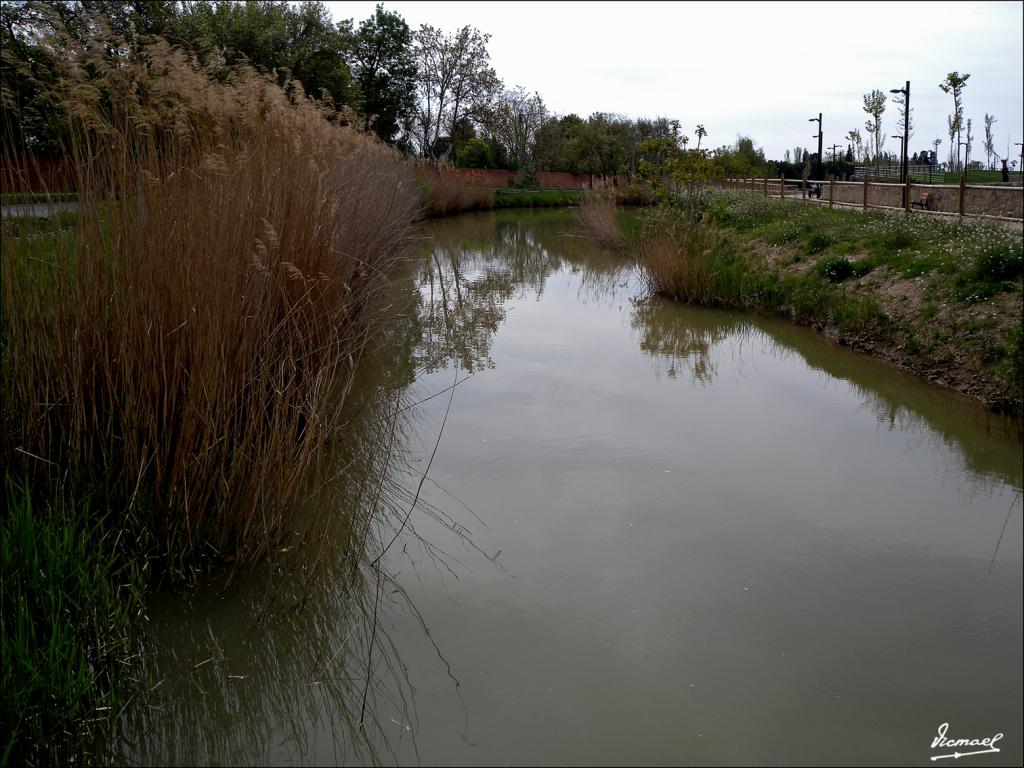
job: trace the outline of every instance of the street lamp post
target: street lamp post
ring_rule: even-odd
[[[910,98],[910,80],[906,81],[904,89],[891,89],[889,93],[901,93],[905,95],[904,106],[904,136],[909,137]],[[907,164],[907,148],[908,140],[904,140],[901,161],[901,182],[906,184]]]
[[[905,174],[905,166],[901,161],[900,173],[903,186],[901,190],[901,207],[906,207],[907,201],[905,197],[907,193]],[[900,139],[901,143],[901,150],[900,152],[901,160],[905,158],[905,151],[906,142],[903,135],[893,135],[890,137]]]
[[[822,120],[822,113],[819,113],[818,117],[808,119],[809,122],[813,122],[817,121],[819,125],[819,131],[815,136],[818,140],[818,149],[817,153],[819,166],[822,161],[823,143]]]

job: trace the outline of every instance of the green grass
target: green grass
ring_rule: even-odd
[[[5,206],[9,205],[30,204],[53,202],[72,202],[77,201],[78,197],[77,193],[73,192],[51,192],[47,193],[35,192],[22,192],[18,193],[4,193],[0,194],[0,204]]]
[[[510,190],[500,189],[494,191],[493,209],[535,207],[563,207],[579,205],[582,199],[583,193],[578,190]]]
[[[678,299],[782,314],[799,322],[853,332],[937,363],[948,362],[961,352],[975,353],[985,368],[986,398],[991,406],[1018,413],[1024,408],[1018,302],[1024,282],[1024,243],[1019,233],[995,222],[914,216],[899,212],[854,210],[804,205],[732,191],[715,191],[704,208],[707,233],[698,244],[677,236],[674,254],[641,258],[653,290]],[[911,281],[923,300],[919,316],[909,318],[895,311],[886,288],[897,281]],[[1016,331],[1007,335],[1006,296],[1017,296]],[[982,303],[991,305],[984,320],[957,321],[971,306]],[[762,258],[754,244],[758,241],[787,249],[770,259]],[[665,228],[656,216],[650,216],[649,234]],[[685,283],[700,278],[700,291]],[[878,270],[881,274],[866,281],[859,279]],[[887,305],[902,320],[888,317]]]
[[[993,171],[985,170],[970,170],[967,174],[966,182],[969,184],[982,184],[1002,181],[1002,172],[998,170]],[[949,184],[959,184],[961,174],[958,172],[945,172],[942,183]],[[1016,172],[1011,172],[1010,179],[1016,181],[1020,181],[1020,174]]]
[[[143,576],[135,558],[124,556],[132,548],[125,536],[114,542],[103,515],[88,499],[74,499],[62,494],[43,502],[34,501],[23,486],[4,473],[4,514],[0,524],[0,602],[2,609],[3,724],[2,765],[58,765],[82,760],[81,749],[120,706],[116,678],[111,672],[129,656],[131,631],[141,613]]]
[[[834,257],[860,256],[851,260],[863,273],[884,265],[904,277],[935,277],[949,289],[958,278],[965,288],[954,293],[959,301],[973,301],[988,298],[1002,290],[1010,290],[1021,275],[1022,245],[1020,235],[994,223],[908,216],[900,212],[874,211],[866,212],[820,206],[795,206],[788,202],[737,193],[724,192],[713,195],[707,211],[708,220],[719,226],[755,237],[773,245],[788,245],[805,254]],[[981,286],[981,292],[970,292],[969,285]]]

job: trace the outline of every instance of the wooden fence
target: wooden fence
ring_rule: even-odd
[[[823,180],[788,180],[781,177],[774,179],[765,178],[724,179],[718,184],[725,188],[741,190],[770,197],[806,200],[834,206],[891,209],[963,216],[968,215],[1019,221],[1024,220],[1024,188],[1015,186],[968,185],[962,176],[959,185],[927,184],[909,180],[906,184],[873,181],[869,179],[853,182],[838,181],[833,177]]]

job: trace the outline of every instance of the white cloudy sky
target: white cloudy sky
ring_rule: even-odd
[[[384,2],[385,9],[399,12],[414,29],[425,22],[449,32],[468,24],[492,35],[489,47],[495,69],[508,86],[520,85],[540,93],[554,113],[587,115],[595,111],[619,112],[633,117],[666,115],[680,119],[691,135],[696,122],[705,124],[710,146],[733,142],[738,133],[751,135],[770,157],[780,158],[787,147],[814,145],[817,126],[807,119],[824,113],[824,145],[840,144],[849,129],[863,127],[862,94],[876,87],[887,92],[910,80],[915,125],[910,152],[930,147],[933,138],[941,137],[940,158],[947,154],[946,119],[953,101],[936,86],[950,70],[972,74],[965,90],[966,116],[974,120],[974,159],[982,154],[984,112],[994,113],[997,152],[1019,156],[1024,120],[1024,5],[1018,2],[970,3],[854,3]],[[373,14],[375,2],[327,2],[335,19],[365,19]],[[886,135],[902,133],[892,103],[883,117]],[[899,140],[889,138],[884,148],[898,151]]]

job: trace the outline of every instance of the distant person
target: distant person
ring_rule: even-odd
[[[1007,160],[1004,159],[1000,162],[1002,163],[1001,174],[1001,180],[1004,182],[1009,182],[1010,178],[1007,164]]]

